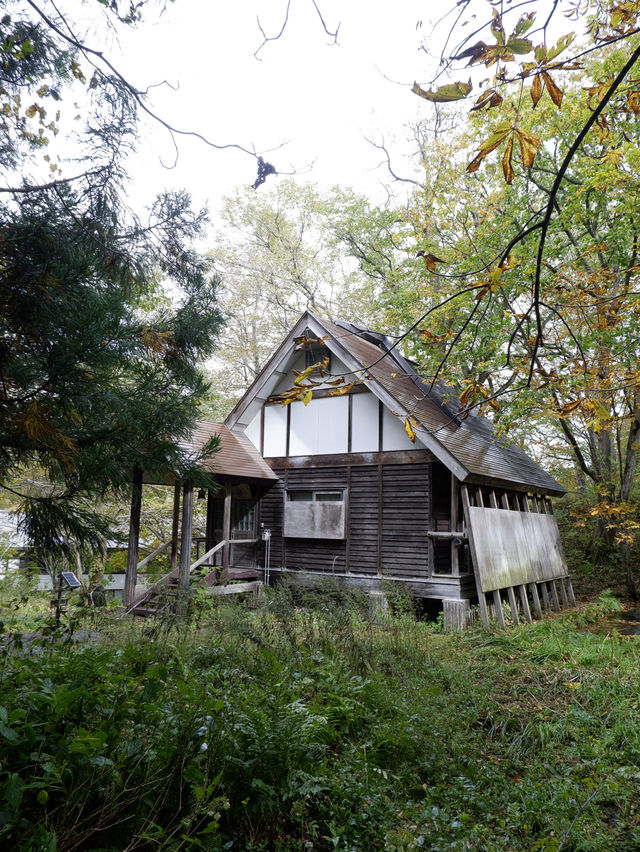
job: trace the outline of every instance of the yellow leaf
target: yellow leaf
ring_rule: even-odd
[[[415,443],[416,438],[416,434],[413,428],[410,417],[405,417],[404,425],[405,431],[410,440]]]
[[[520,146],[522,162],[524,168],[530,168],[532,165],[541,143],[538,137],[531,133],[522,129],[516,128],[515,133],[518,139]]]
[[[303,400],[302,400],[305,406],[306,406],[311,402],[313,394],[313,390],[309,389],[304,393],[303,398]]]
[[[531,90],[531,96],[533,103],[533,107],[536,107],[542,95],[543,90],[541,78],[539,74],[536,74],[533,79]]]
[[[502,160],[503,171],[506,183],[510,184],[516,176],[512,166],[513,142],[513,133],[509,138]]]
[[[547,72],[543,71],[542,76],[548,92],[554,104],[559,108],[561,105],[563,97],[563,93],[555,83]]]
[[[435,91],[422,89],[418,83],[414,82],[412,89],[413,93],[432,102],[449,102],[462,99],[468,95],[472,88],[472,84],[470,79],[468,83],[461,82],[457,82],[440,86]]]

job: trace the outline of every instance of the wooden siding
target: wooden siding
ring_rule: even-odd
[[[280,566],[284,564],[283,512],[284,490],[284,470],[273,469],[279,477],[278,481],[267,491],[261,499],[259,509],[259,523],[264,524],[264,528],[271,530],[271,565]],[[264,567],[264,545],[259,550],[259,564]]]
[[[383,573],[406,577],[429,577],[429,539],[427,534],[429,527],[429,491],[430,473],[428,464],[388,465],[382,467],[382,561]]]
[[[266,493],[261,502],[260,521],[272,531],[271,568],[314,571],[334,574],[350,572],[367,576],[383,575],[397,578],[428,580],[430,575],[430,544],[428,534],[430,519],[430,462],[425,459],[422,463],[353,465],[337,464],[310,468],[302,460],[299,467],[274,468],[281,481]],[[318,490],[344,489],[347,524],[347,540],[283,537],[283,509],[287,490]]]
[[[348,534],[350,538],[350,552],[349,569],[367,574],[377,574],[379,563],[378,530],[378,487],[379,467],[376,465],[351,467],[351,486],[349,496],[349,509]]]

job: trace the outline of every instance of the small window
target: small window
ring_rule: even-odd
[[[314,493],[311,491],[288,491],[288,500],[295,502],[312,502],[314,498]]]
[[[331,352],[327,347],[321,344],[309,345],[305,350],[305,367],[309,367],[318,364],[322,364],[323,369],[330,372],[331,366]]]
[[[344,498],[342,490],[332,491],[296,490],[287,491],[287,497],[289,501],[296,502],[342,502]]]

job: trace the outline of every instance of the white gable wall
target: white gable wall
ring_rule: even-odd
[[[348,452],[348,398],[345,396],[314,399],[306,406],[301,402],[295,402],[291,404],[289,451],[290,456],[344,453]]]
[[[351,451],[356,453],[377,452],[379,448],[379,405],[377,397],[370,392],[355,394],[352,399],[352,408]]]
[[[384,451],[389,451],[411,449],[415,448],[415,444],[411,441],[406,433],[404,426],[404,418],[393,414],[386,406],[383,410],[383,442],[382,447]]]
[[[287,416],[287,409],[278,405],[265,406],[264,413],[265,420],[264,425],[264,448],[262,453],[264,457],[286,456]]]

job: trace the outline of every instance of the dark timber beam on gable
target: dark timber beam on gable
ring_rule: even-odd
[[[265,459],[272,469],[314,468],[321,467],[378,465],[383,464],[411,464],[423,462],[431,462],[435,460],[433,454],[427,450],[418,448],[414,450],[403,450],[365,453],[350,453],[284,457],[269,457]]]

